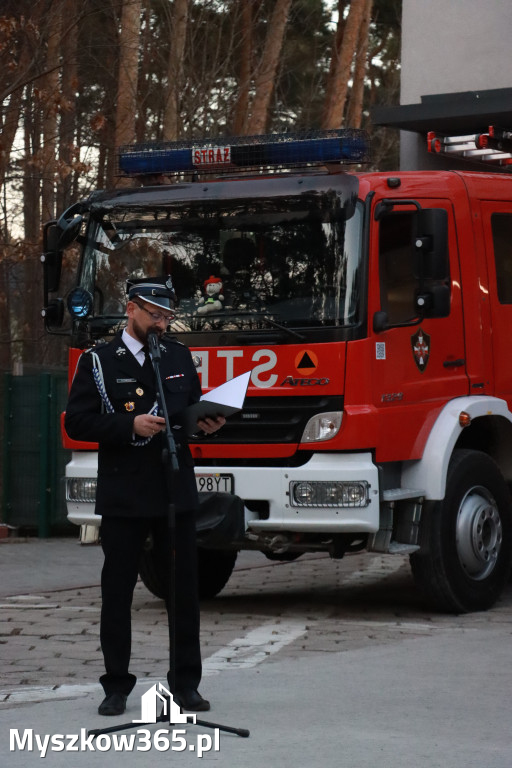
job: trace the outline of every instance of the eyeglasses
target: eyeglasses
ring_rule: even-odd
[[[152,312],[138,302],[134,301],[137,307],[144,311],[156,322],[163,320],[168,324],[175,319],[176,315],[174,313],[167,315],[160,312]]]

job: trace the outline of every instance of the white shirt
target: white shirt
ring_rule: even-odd
[[[143,348],[144,346],[141,342],[130,335],[125,328],[122,333],[122,340],[129,350],[134,356],[141,366],[145,363],[145,354]]]

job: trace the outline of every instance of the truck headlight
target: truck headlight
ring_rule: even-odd
[[[332,439],[338,432],[341,426],[342,418],[342,411],[326,412],[317,414],[310,419],[307,423],[302,436],[301,442],[318,442]]]
[[[366,507],[369,503],[369,485],[367,481],[292,481],[289,486],[290,500],[292,506],[299,507]]]
[[[66,501],[86,503],[95,503],[96,491],[97,482],[96,478],[77,477],[75,478],[66,478]]]

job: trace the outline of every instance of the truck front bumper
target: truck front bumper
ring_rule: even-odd
[[[303,532],[326,532],[331,533],[354,532],[376,532],[379,527],[379,495],[378,472],[370,453],[338,454],[313,454],[308,463],[296,468],[223,466],[221,472],[234,475],[234,493],[241,497],[249,508],[258,508],[257,502],[265,502],[267,511],[264,515],[246,510],[246,527],[255,532],[269,530]],[[219,472],[219,467],[203,467],[197,473]]]
[[[245,502],[246,528],[253,532],[276,531],[343,533],[343,532],[370,533],[379,530],[379,495],[378,472],[370,453],[337,454],[317,453],[305,464],[297,468],[277,467],[245,467],[225,465],[221,468],[204,466],[197,467],[197,475],[233,475],[233,492]],[[87,478],[95,479],[97,475],[97,454],[93,452],[76,452],[66,468],[68,520],[79,525],[99,525],[101,518],[94,514],[94,499],[70,493],[71,481],[83,479],[86,492]],[[253,511],[265,507],[264,513]]]
[[[90,497],[86,492],[91,480],[95,483],[97,476],[97,451],[81,451],[72,453],[72,460],[66,465],[66,500],[68,521],[78,525],[100,526],[101,517],[95,514],[95,494]],[[78,487],[83,481],[83,489]]]

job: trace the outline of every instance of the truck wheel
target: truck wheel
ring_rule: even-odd
[[[139,564],[139,575],[146,588],[156,597],[160,599],[165,599],[167,595],[168,589],[167,574],[161,563],[155,555],[152,538],[151,534],[146,541]]]
[[[234,551],[206,550],[198,547],[198,590],[200,599],[209,599],[215,597],[223,588],[231,575],[235,564],[238,552]],[[139,565],[139,574],[142,581],[148,590],[159,599],[165,599],[167,592],[167,574],[155,556],[152,541],[150,536],[143,551]]]
[[[496,463],[487,455],[477,450],[454,450],[448,469],[445,498],[441,501],[425,503],[420,526],[420,549],[410,559],[414,580],[438,609],[459,613],[488,609],[494,604],[508,580],[512,561],[512,501],[507,485]]]
[[[234,550],[211,550],[198,547],[198,581],[199,595],[200,599],[210,599],[214,597],[223,589],[230,577],[234,568],[237,559],[238,551]]]

